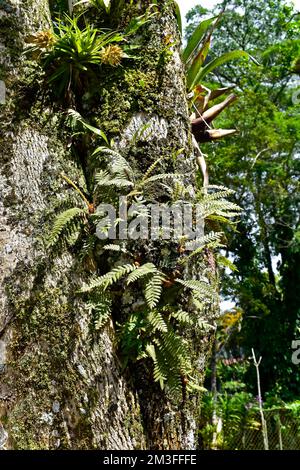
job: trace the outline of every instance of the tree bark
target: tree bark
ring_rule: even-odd
[[[0,142],[0,441],[1,449],[194,449],[197,445],[197,419],[199,407],[199,393],[195,394],[183,403],[170,400],[145,376],[141,368],[122,370],[116,349],[114,322],[98,333],[91,332],[89,311],[77,293],[88,275],[73,253],[67,250],[58,257],[52,257],[46,249],[43,240],[56,213],[75,204],[75,195],[58,175],[63,172],[87,191],[88,160],[74,157],[68,146],[70,136],[61,127],[62,113],[43,98],[41,69],[36,63],[22,55],[26,36],[50,28],[49,2],[45,0],[7,0],[0,5],[0,79],[6,84],[6,103],[0,106],[1,117]],[[175,17],[168,1],[162,1],[158,13],[147,26],[143,46],[144,62],[138,67],[124,68],[121,76],[113,72],[102,78],[101,96],[98,103],[85,103],[86,114],[93,117],[110,137],[114,137],[119,149],[126,149],[129,140],[142,125],[149,124],[147,136],[143,138],[136,154],[130,156],[142,173],[159,155],[184,149],[177,159],[176,168],[185,172],[187,182],[194,185],[195,159],[193,154],[183,69],[177,45],[168,53],[169,38],[178,41]],[[196,331],[190,334],[190,343],[201,384],[213,334]],[[143,13],[146,7],[137,1],[132,4],[135,15]],[[120,23],[126,22],[131,13],[124,4]],[[209,311],[206,319],[213,327],[215,311]]]

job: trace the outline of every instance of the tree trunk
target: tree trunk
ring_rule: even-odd
[[[142,367],[122,369],[116,347],[115,328],[113,320],[99,332],[91,331],[90,312],[77,292],[90,275],[72,250],[65,250],[59,257],[50,255],[43,240],[52,223],[54,215],[76,203],[76,195],[59,176],[62,171],[88,193],[89,160],[74,156],[69,147],[70,135],[62,127],[63,110],[51,105],[48,98],[43,95],[44,84],[41,69],[36,62],[22,54],[27,35],[50,28],[51,17],[48,0],[8,0],[0,4],[0,79],[6,84],[6,103],[1,105],[0,170],[0,449],[195,449],[197,444],[198,392],[179,400],[171,400],[145,375]],[[96,120],[99,125],[116,143],[119,149],[126,149],[129,140],[142,125],[148,124],[147,130],[132,158],[141,173],[161,155],[184,149],[177,159],[176,168],[185,172],[187,183],[194,184],[195,160],[193,156],[183,70],[177,46],[169,46],[170,41],[178,41],[176,22],[170,2],[162,1],[158,12],[147,25],[141,53],[144,59],[136,65],[123,69],[120,75],[114,71],[102,77],[102,87],[98,104],[77,102],[77,108]],[[212,335],[199,330],[190,332],[189,339],[200,384],[202,380]],[[135,15],[143,13],[147,2],[135,1],[132,7]],[[120,24],[127,22],[131,12],[124,4]],[[209,311],[206,320],[213,325],[214,312]]]

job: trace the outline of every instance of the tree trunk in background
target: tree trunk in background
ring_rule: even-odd
[[[85,187],[86,168],[70,154],[68,147],[69,136],[61,130],[61,115],[42,102],[40,91],[40,68],[22,55],[26,35],[49,28],[50,18],[48,0],[8,0],[0,4],[0,79],[6,83],[6,104],[0,106],[0,362],[0,449],[137,449],[141,448],[178,449],[194,449],[196,444],[199,398],[196,394],[183,403],[170,402],[158,388],[144,378],[139,370],[122,371],[115,349],[115,331],[112,323],[97,335],[90,331],[90,313],[76,293],[88,275],[68,250],[58,258],[53,258],[46,252],[42,240],[49,227],[54,214],[74,203],[74,194],[58,176],[62,172]],[[148,123],[152,132],[147,135],[135,157],[141,171],[164,153],[184,148],[183,154],[178,157],[177,168],[184,170],[188,181],[194,181],[195,163],[192,151],[183,69],[178,50],[169,56],[166,51],[169,38],[178,39],[176,21],[169,3],[161,1],[161,16],[154,17],[148,27],[148,40],[142,52],[145,59],[141,69],[124,70],[124,77],[109,76],[104,80],[102,99],[97,108],[86,110],[99,120],[99,126],[115,139],[119,148],[125,148],[128,140],[144,123]],[[211,335],[193,331],[190,338],[198,372],[202,379],[210,348]],[[135,1],[135,14],[146,7]],[[213,311],[207,319],[213,324]]]

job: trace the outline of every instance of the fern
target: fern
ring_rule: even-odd
[[[162,292],[162,284],[165,279],[165,277],[158,273],[156,275],[155,273],[147,283],[144,291],[146,302],[150,309],[153,309],[159,302]]]
[[[95,176],[95,180],[98,186],[108,187],[111,186],[116,186],[117,188],[128,187],[132,187],[133,183],[127,179],[123,177],[118,175],[113,177],[108,173],[105,171],[100,171],[102,172],[98,172]]]
[[[207,298],[211,300],[215,299],[217,296],[217,294],[213,286],[209,285],[207,282],[199,280],[186,280],[176,279],[176,283],[177,282],[181,284],[185,287],[193,291],[196,296],[196,297],[203,298]]]
[[[62,236],[65,231],[66,237],[70,237],[72,233],[76,232],[78,227],[76,223],[80,218],[83,219],[83,216],[87,214],[87,211],[83,209],[75,207],[67,210],[57,216],[55,220],[54,225],[48,239],[47,248],[50,248],[56,245],[59,240]]]
[[[150,183],[152,183],[164,180],[169,180],[180,181],[180,179],[181,175],[173,173],[160,173],[162,174],[154,175],[141,181],[139,185],[136,186],[141,187],[143,187]]]
[[[111,297],[106,294],[101,292],[93,296],[92,300],[87,303],[89,309],[93,315],[94,326],[95,330],[99,330],[108,322],[111,317],[111,313],[112,301]]]
[[[159,382],[161,389],[164,389],[165,381],[167,380],[166,367],[162,357],[157,356],[157,353],[154,345],[149,343],[146,347],[146,352],[148,355],[152,360],[154,364],[153,377],[155,382]]]
[[[204,248],[213,248],[220,247],[220,241],[223,235],[223,232],[211,232],[208,234],[203,236],[203,237],[196,239],[191,242],[186,243],[186,249],[188,250],[196,244],[197,248],[193,250],[190,254],[181,260],[180,261],[181,264],[187,263],[189,260],[202,252]]]
[[[173,318],[178,321],[179,324],[182,325],[192,325],[195,323],[195,319],[193,318],[191,318],[191,314],[187,312],[180,310],[171,313],[171,318]]]
[[[227,198],[234,194],[234,191],[227,188],[223,186],[215,186],[211,185],[206,188],[207,191],[204,194],[203,189],[199,192],[197,205],[198,209],[198,213],[202,215],[203,218],[211,218],[216,217],[222,222],[228,223],[230,219],[240,215],[241,209],[237,204],[230,202]]]
[[[158,311],[150,311],[147,318],[150,324],[153,328],[153,332],[155,332],[157,330],[161,332],[167,332],[168,330],[167,325],[162,316]]]
[[[118,244],[107,244],[102,247],[103,250],[110,251],[118,252],[127,253],[127,252],[126,248]]]
[[[157,165],[162,161],[164,157],[162,156],[155,160],[153,164],[150,165],[142,179],[142,183],[143,182],[148,179],[153,172]]]
[[[236,265],[231,261],[227,258],[219,254],[217,260],[219,265],[227,268],[234,272],[238,272],[238,269]]]
[[[82,287],[81,292],[89,292],[95,289],[99,289],[104,291],[110,286],[119,281],[121,278],[137,269],[137,266],[134,264],[126,264],[113,269],[109,272],[100,277],[95,278],[90,284],[86,284]]]
[[[150,274],[157,273],[158,271],[156,267],[153,263],[145,263],[145,264],[138,267],[132,272],[129,275],[127,279],[127,285],[129,285],[134,282]]]

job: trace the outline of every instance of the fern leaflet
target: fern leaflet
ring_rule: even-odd
[[[87,212],[83,209],[75,207],[67,210],[57,216],[55,221],[47,243],[47,248],[51,248],[58,242],[64,231],[67,232],[67,236],[71,236],[72,233],[76,232],[77,228],[76,224],[74,223],[76,219],[84,216]]]

